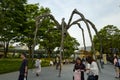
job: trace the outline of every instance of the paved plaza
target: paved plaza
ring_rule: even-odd
[[[55,67],[46,67],[42,68],[42,71],[39,77],[36,77],[34,71],[35,70],[29,70],[28,80],[72,80],[73,75],[73,71],[71,70],[73,70],[73,66],[75,65],[72,64],[68,64],[70,65],[64,65],[62,71],[62,76],[60,77],[58,77],[58,70],[55,69]],[[100,74],[99,80],[118,80],[120,79],[115,79],[114,76],[114,69],[113,65],[109,64],[108,64],[104,66],[104,70],[103,68],[102,71]],[[9,73],[0,75],[0,80],[17,80],[18,76],[19,73],[17,72],[11,72],[13,73]],[[87,76],[85,72],[85,80],[86,80]]]

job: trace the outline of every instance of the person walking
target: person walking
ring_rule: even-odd
[[[100,60],[101,66],[101,68],[104,69],[104,61],[102,56]]]
[[[78,57],[76,60],[76,62],[73,69],[74,73],[73,80],[84,80],[84,76],[85,66],[82,62],[82,60]]]
[[[86,80],[98,80],[99,76],[99,71],[97,63],[90,55],[86,60],[90,65],[90,67],[85,70],[89,70],[88,79]]]
[[[56,69],[57,71],[60,66],[60,57],[58,55],[55,60],[56,65]]]
[[[22,53],[20,57],[22,58],[22,61],[19,72],[19,76],[18,80],[27,80],[28,70],[28,60],[26,58],[26,54],[24,53]]]
[[[115,71],[115,78],[119,78],[120,77],[119,73],[120,74],[119,64],[117,56],[115,56],[114,59],[113,63],[114,61]]]
[[[36,59],[35,62],[35,68],[36,76],[39,76],[41,71],[41,60],[40,59]]]

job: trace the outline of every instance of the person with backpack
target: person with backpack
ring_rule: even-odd
[[[120,58],[119,60],[117,56],[115,56],[114,59],[115,72],[115,78],[119,78],[120,74]]]

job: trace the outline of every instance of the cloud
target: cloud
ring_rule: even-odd
[[[118,14],[105,15],[107,16],[103,18],[102,19],[103,24],[111,24],[112,25],[113,24],[119,28],[120,30],[120,13],[116,13]]]
[[[120,9],[119,4],[120,6],[120,0],[68,0],[70,1],[66,0],[28,0],[29,3],[40,3],[41,6],[42,4],[42,6],[50,8],[50,9],[52,13],[59,22],[61,22],[61,20],[64,16],[66,22],[68,22],[69,16],[70,18],[71,13],[75,8],[82,13],[83,13],[86,18],[90,20],[95,24],[97,29],[99,30],[105,26],[109,24],[117,26],[120,28]],[[76,27],[72,27],[69,31],[69,32],[73,37],[77,38],[77,40],[81,43],[82,43],[81,30],[80,30]],[[86,43],[87,45],[91,45],[91,43],[89,39],[89,35],[87,30],[88,29],[84,28],[85,29]],[[94,35],[94,31],[92,29],[92,35]],[[78,16],[77,17],[76,15],[74,19],[78,18]],[[85,27],[84,23],[83,26],[84,27]]]

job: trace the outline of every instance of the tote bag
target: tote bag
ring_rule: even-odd
[[[80,70],[75,70],[74,75],[74,80],[81,80],[81,74]]]

